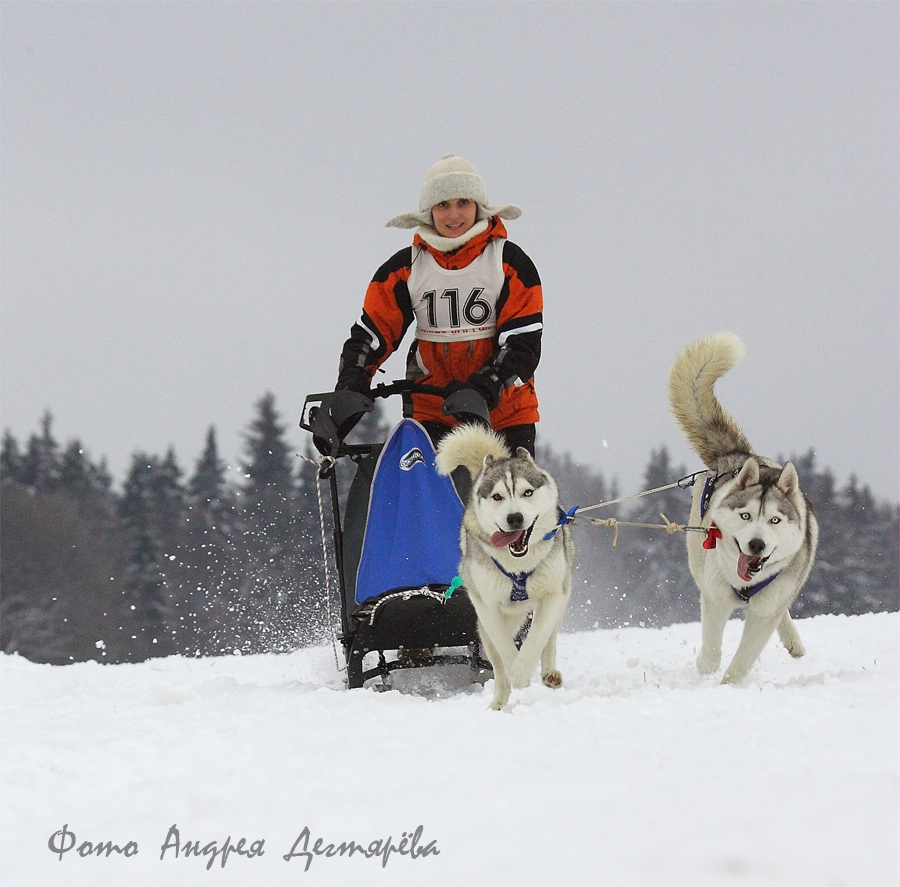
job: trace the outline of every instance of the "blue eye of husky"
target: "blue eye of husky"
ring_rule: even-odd
[[[742,513],[739,514],[740,518],[745,521],[750,521],[751,517],[750,513],[746,512]]]
[[[775,516],[770,520],[770,524],[774,524],[772,525],[778,524],[781,522],[781,518],[777,516]]]
[[[533,495],[534,490],[530,489],[527,490],[523,492],[523,497],[529,497]]]

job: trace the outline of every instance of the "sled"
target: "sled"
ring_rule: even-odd
[[[391,687],[391,673],[399,669],[468,664],[473,682],[491,677],[491,667],[480,648],[475,611],[457,576],[460,557],[459,532],[464,507],[453,480],[436,472],[434,447],[424,427],[411,418],[402,419],[383,442],[347,443],[346,436],[363,415],[373,409],[373,399],[349,390],[307,396],[299,426],[313,435],[313,444],[320,454],[319,480],[327,480],[331,499],[332,533],[340,603],[340,639],[346,663],[346,684],[352,690],[379,676],[378,690]],[[487,420],[477,401],[469,400],[470,392],[460,391],[445,399],[445,411],[461,419],[474,416]],[[445,390],[403,382],[378,385],[372,391],[373,398],[418,392],[443,395]],[[345,504],[337,470],[341,462],[354,466]]]

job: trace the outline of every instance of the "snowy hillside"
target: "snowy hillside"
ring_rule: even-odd
[[[330,646],[281,655],[194,660],[170,658],[133,665],[38,666],[16,656],[2,656],[2,887],[182,885],[564,885],[896,885],[900,879],[898,749],[898,614],[852,617],[820,616],[797,623],[809,654],[797,662],[772,642],[743,687],[722,687],[692,669],[700,626],[600,631],[562,635],[558,655],[566,686],[555,692],[538,685],[515,693],[506,712],[488,712],[489,688],[464,685],[458,672],[404,674],[403,692],[344,691]],[[329,844],[355,842],[370,853],[315,855]],[[732,621],[726,636],[726,656],[736,645],[740,623]]]

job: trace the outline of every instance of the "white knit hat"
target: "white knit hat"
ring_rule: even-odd
[[[472,199],[477,205],[477,221],[496,216],[506,219],[517,219],[523,211],[517,206],[510,204],[493,207],[489,205],[485,184],[473,165],[465,159],[453,154],[447,154],[429,169],[419,195],[419,211],[400,214],[387,222],[386,227],[412,228],[424,225],[429,227],[433,224],[431,212],[432,207],[445,200],[464,198]]]

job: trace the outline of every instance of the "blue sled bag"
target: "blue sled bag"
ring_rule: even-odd
[[[437,585],[448,586],[457,573],[460,560],[459,535],[464,508],[451,479],[438,473],[435,464],[435,450],[425,429],[415,420],[405,419],[395,427],[381,451],[372,480],[362,548],[355,584],[355,601],[358,606],[390,590]]]

